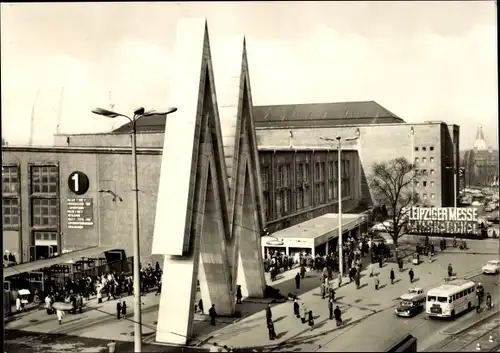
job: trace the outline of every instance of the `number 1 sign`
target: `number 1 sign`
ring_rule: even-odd
[[[88,190],[89,186],[89,180],[86,174],[83,173],[79,171],[76,171],[71,173],[68,179],[68,185],[71,191],[77,195],[81,195],[85,194]]]

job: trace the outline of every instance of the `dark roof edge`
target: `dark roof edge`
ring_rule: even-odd
[[[89,147],[71,146],[67,147],[63,146],[2,146],[2,152],[32,152],[55,153],[85,153],[92,154],[90,153],[107,154],[131,154],[131,148],[127,147],[101,147],[95,146]],[[161,155],[163,148],[154,147],[148,148],[137,147],[137,154],[148,155]]]

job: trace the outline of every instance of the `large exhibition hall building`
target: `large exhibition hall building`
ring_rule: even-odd
[[[334,241],[338,232],[336,218],[327,214],[337,213],[337,144],[321,139],[358,135],[358,140],[342,145],[342,174],[343,233],[366,231],[368,211],[374,203],[368,186],[372,164],[403,156],[417,163],[421,177],[414,187],[428,207],[454,206],[453,168],[458,165],[459,127],[436,121],[409,124],[374,101],[361,102],[263,106],[254,106],[254,112],[266,222],[270,234],[278,232],[287,253],[299,249],[311,252],[324,252],[326,243]],[[130,257],[132,246],[132,167],[129,126],[125,125],[112,132],[100,134],[56,135],[52,147],[4,146],[2,154],[2,175],[3,241],[4,249],[16,255],[17,262],[23,263],[77,250],[94,248],[80,257],[95,257],[111,249],[122,249]],[[142,261],[152,261],[151,253],[166,116],[153,116],[142,120],[137,125],[140,231]]]

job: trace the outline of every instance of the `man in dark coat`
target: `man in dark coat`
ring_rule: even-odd
[[[272,313],[270,304],[268,304],[268,306],[266,308],[266,319],[268,320],[272,320]]]
[[[305,266],[301,266],[300,271],[300,275],[303,280],[305,278],[306,270]]]
[[[298,318],[300,318],[299,307],[300,307],[297,301],[297,299],[295,299],[294,302],[293,307],[294,311],[294,315]]]
[[[333,301],[330,297],[328,304],[329,314],[329,319],[332,320],[334,316]]]
[[[393,269],[391,269],[390,274],[391,286],[394,282],[395,278],[395,273]]]
[[[380,254],[378,260],[379,264],[379,268],[382,268],[383,266],[383,256],[381,255]]]
[[[211,325],[214,326],[216,325],[215,318],[217,315],[215,308],[215,304],[212,304],[211,308],[209,310],[209,314],[211,321]]]
[[[409,272],[408,272],[410,280],[410,283],[412,283],[414,278],[414,273],[412,268],[410,268]]]
[[[338,305],[337,305],[334,311],[334,315],[336,322],[337,327],[341,325],[342,321],[341,316],[341,311]]]
[[[201,298],[198,303],[198,307],[200,311],[202,314],[203,316],[204,314],[203,300]]]
[[[267,319],[267,325],[269,334],[269,338],[270,340],[274,340],[276,337],[275,329],[274,328],[274,324],[272,320],[271,319]]]
[[[122,306],[122,310],[121,310],[123,318],[126,319],[127,309],[127,305],[125,301],[123,301]]]
[[[300,283],[301,277],[299,273],[297,273],[297,276],[296,274],[295,279],[296,289],[300,289]]]
[[[116,309],[117,319],[119,320],[120,318],[122,307],[121,301],[119,300],[118,300],[116,305]]]
[[[241,286],[239,285],[237,285],[237,289],[236,298],[237,299],[236,304],[242,304],[242,299],[241,301],[242,297]]]
[[[358,272],[357,271],[354,277],[355,282],[357,290],[358,289],[360,288],[360,273]]]

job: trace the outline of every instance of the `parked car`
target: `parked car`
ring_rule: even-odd
[[[412,317],[423,311],[426,297],[424,293],[422,288],[410,288],[407,293],[401,295],[400,299],[401,301],[399,306],[395,310],[395,315],[402,317]]]
[[[486,265],[482,267],[482,270],[483,274],[498,274],[500,271],[500,260],[489,260]]]
[[[371,229],[372,232],[386,232],[392,230],[393,226],[393,222],[391,220],[387,220],[383,222],[376,223]]]

